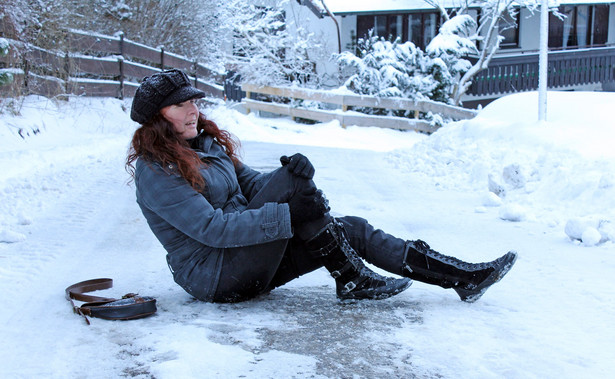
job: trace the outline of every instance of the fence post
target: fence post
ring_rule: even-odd
[[[197,72],[198,62],[199,61],[195,60],[192,65],[192,73],[195,79],[194,80],[194,87],[198,89],[198,74]]]
[[[160,69],[163,70],[164,70],[164,46],[160,46]]]
[[[123,31],[119,31],[118,33],[119,37],[119,52],[123,57],[124,49],[124,33]]]
[[[120,84],[119,87],[119,99],[123,100],[124,96],[124,59],[123,55],[124,51],[124,32],[120,30],[119,35],[119,49],[120,57],[118,58],[119,70],[120,74],[119,79]]]
[[[65,75],[64,80],[65,78],[65,90],[66,94],[72,93],[71,92],[69,88],[70,70],[69,52],[68,54],[68,50],[65,54],[65,60],[64,65]]]
[[[345,102],[345,97],[343,97],[342,100],[342,112],[347,112],[348,110],[348,106]],[[340,122],[340,126],[341,125],[343,129],[346,129],[346,126],[343,120],[344,120],[344,116],[342,115]]]
[[[118,60],[120,75],[119,80],[120,84],[119,85],[119,99],[123,100],[124,96],[124,61],[123,56],[119,56]]]
[[[28,88],[29,70],[29,62],[26,56],[25,52],[21,52],[22,56],[24,75],[24,86],[27,92],[23,95],[25,95],[29,94]]]
[[[251,99],[251,93],[250,91],[246,91],[246,98]],[[249,106],[246,106],[246,114],[250,114],[250,110]]]

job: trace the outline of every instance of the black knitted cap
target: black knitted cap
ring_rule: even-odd
[[[187,75],[182,71],[175,69],[170,69],[144,78],[141,84],[136,91],[132,104],[131,111],[131,119],[141,124],[143,124],[150,120],[164,107],[169,105],[176,104],[195,98],[201,98],[205,96],[204,92],[192,86]]]

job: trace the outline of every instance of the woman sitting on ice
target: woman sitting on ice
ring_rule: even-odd
[[[373,228],[365,219],[351,216],[336,218],[330,216],[328,202],[312,180],[315,168],[302,154],[281,157],[282,167],[268,173],[260,173],[243,164],[237,155],[237,145],[232,136],[200,113],[194,100],[204,96],[203,92],[192,86],[186,74],[178,70],[167,70],[145,78],[135,93],[130,117],[141,125],[134,134],[126,164],[135,181],[137,201],[151,229],[167,251],[167,260],[175,281],[191,295],[201,300],[216,302],[232,302],[250,299],[267,292],[317,268],[324,266],[335,280],[337,297],[341,299],[383,299],[399,293],[411,285],[411,279],[453,289],[463,301],[473,302],[509,271],[516,259],[516,252],[510,252],[491,262],[474,264],[437,253],[421,240],[407,241]],[[402,278],[384,277],[366,268],[363,259]]]

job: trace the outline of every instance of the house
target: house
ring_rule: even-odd
[[[567,16],[564,20],[549,14],[549,88],[565,90],[615,90],[615,0],[560,0],[559,12]],[[351,51],[355,48],[358,38],[364,37],[371,28],[377,35],[385,37],[398,37],[403,41],[410,41],[423,49],[437,33],[442,20],[438,11],[423,0],[325,0],[326,8],[320,0],[290,0],[286,14],[293,13],[296,19],[302,19],[311,32],[322,36],[324,47],[328,52]],[[540,12],[531,13],[528,9],[520,8],[516,19],[499,21],[504,39],[500,49],[494,57],[488,69],[476,76],[472,87],[464,98],[464,104],[486,103],[507,93],[536,89],[538,85],[538,63]],[[318,62],[318,69],[324,72],[334,69],[332,62]],[[443,0],[442,4],[448,8],[454,8],[457,0]],[[476,18],[480,17],[477,9],[472,15]]]

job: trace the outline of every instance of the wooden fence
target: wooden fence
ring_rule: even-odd
[[[16,41],[9,40],[11,49],[7,57],[0,57],[3,66],[11,68],[15,79],[13,84],[0,87],[1,91],[16,94],[37,94],[47,96],[62,94],[70,94],[90,96],[130,97],[134,95],[139,80],[163,69],[176,68],[186,71],[196,87],[213,97],[224,98],[224,91],[222,85],[224,75],[212,71],[199,62],[166,51],[162,48],[154,48],[128,40],[121,33],[118,37],[68,30],[65,38],[66,52],[52,51]]]
[[[293,88],[261,87],[250,84],[242,84],[242,90],[246,92],[246,96],[242,101],[248,111],[257,110],[323,122],[338,120],[342,125],[373,126],[396,129],[413,130],[429,133],[434,132],[438,127],[427,121],[418,119],[418,112],[431,112],[452,119],[470,119],[476,115],[476,111],[432,101],[417,101],[400,98],[384,98],[347,94],[337,94],[333,92]],[[292,99],[299,99],[315,101],[339,106],[341,109],[333,110],[310,109],[294,106],[288,103],[268,102],[251,99],[253,93]],[[356,112],[348,112],[348,106],[379,108],[415,111],[415,119],[399,117],[367,115]]]
[[[615,47],[596,48],[560,51],[552,51],[548,53],[548,88],[552,89],[585,84],[615,82]],[[538,89],[538,64],[539,58],[538,53],[509,56],[497,56],[492,59],[488,68],[480,72],[476,75],[467,94],[477,96],[494,95],[534,90]]]

